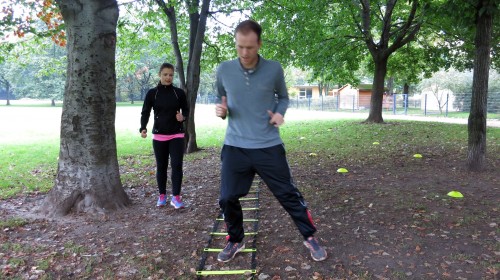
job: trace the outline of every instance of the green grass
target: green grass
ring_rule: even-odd
[[[0,198],[10,197],[18,194],[38,191],[45,192],[49,190],[55,174],[57,165],[58,145],[53,141],[42,141],[34,144],[9,144],[0,146],[0,154],[3,154],[0,158],[0,173],[5,175],[0,177]]]
[[[454,154],[465,160],[467,148],[467,126],[456,124],[404,121],[390,121],[385,124],[361,124],[360,120],[319,120],[303,121],[289,120],[281,129],[281,134],[290,157],[299,164],[310,164],[311,153],[316,154],[317,159],[333,159],[341,164],[348,161],[363,164],[369,164],[399,156],[411,156],[417,152],[425,157],[431,153],[435,156],[446,154]],[[57,161],[59,149],[59,139],[55,137],[38,139],[34,135],[31,141],[15,143],[15,141],[0,145],[0,199],[36,192],[47,192],[53,185],[57,169]],[[146,180],[154,180],[152,174],[155,164],[150,137],[143,140],[135,130],[136,122],[133,129],[117,130],[117,148],[122,180],[125,186],[138,184]],[[221,148],[225,131],[225,121],[217,124],[207,123],[197,126],[197,144],[202,151],[185,156],[187,161],[207,157],[204,148]],[[500,154],[500,128],[487,128],[487,151],[489,157]],[[138,109],[136,117],[131,115],[132,121],[138,122],[140,104],[134,104]],[[145,170],[144,176],[137,176],[134,170]],[[128,107],[127,103],[119,106]],[[373,145],[374,141],[381,144]]]
[[[301,154],[305,156],[315,152],[319,156],[326,156],[340,160],[355,159],[370,162],[403,154],[412,155],[416,153],[424,154],[428,151],[437,149],[446,152],[459,153],[464,154],[467,148],[467,127],[463,125],[405,121],[391,121],[386,124],[362,124],[358,121],[320,121],[310,122],[289,122],[280,130],[283,137],[289,153]],[[488,151],[492,156],[499,148],[499,142],[494,140],[500,136],[500,129],[489,128],[487,133],[488,141]],[[373,145],[374,141],[381,144]]]
[[[26,220],[19,218],[10,218],[6,220],[0,219],[0,230],[2,230],[8,228],[14,228],[23,226],[28,223],[27,222]]]

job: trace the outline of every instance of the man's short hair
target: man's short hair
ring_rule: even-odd
[[[262,41],[261,40],[262,27],[256,21],[252,20],[249,20],[251,19],[240,22],[236,28],[235,31],[234,35],[239,32],[243,34],[248,34],[249,32],[253,32],[257,34],[258,38],[258,41]]]

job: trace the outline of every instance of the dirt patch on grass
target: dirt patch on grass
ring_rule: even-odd
[[[488,170],[482,173],[469,173],[464,170],[462,158],[437,152],[419,159],[405,156],[383,160],[375,164],[353,161],[347,165],[349,172],[345,175],[337,174],[338,162],[326,155],[290,154],[289,159],[296,182],[305,196],[318,228],[317,236],[328,252],[329,258],[322,262],[314,262],[303,245],[301,236],[288,216],[264,185],[260,184],[259,202],[260,206],[256,258],[256,279],[498,279],[500,258],[499,203],[500,192],[499,159],[490,160]],[[130,207],[103,216],[70,215],[59,220],[51,220],[31,214],[31,209],[43,202],[44,194],[37,194],[1,201],[0,213],[4,222],[18,217],[22,223],[4,224],[0,233],[0,279],[195,279],[198,267],[218,213],[219,169],[219,150],[205,150],[205,156],[185,163],[184,201],[190,206],[186,209],[156,208],[156,187],[150,184],[127,186],[127,191],[134,204]],[[208,253],[204,270],[251,269],[251,253],[241,253],[231,262],[222,265],[216,261],[216,253]],[[215,279],[250,279],[251,275],[209,277]],[[211,247],[223,247],[224,237],[214,237]],[[463,199],[450,198],[447,193],[452,190],[461,191]],[[247,248],[253,244],[254,238],[247,237]],[[138,174],[149,173],[149,170],[137,170]]]

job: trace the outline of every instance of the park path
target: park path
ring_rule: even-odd
[[[321,119],[328,119],[332,120],[339,119],[354,119],[365,120],[368,116],[368,112],[359,113],[355,112],[354,113],[348,112],[336,112],[318,111],[314,111],[294,109],[289,109],[286,115],[285,120],[294,120]],[[383,119],[387,121],[388,120],[410,120],[426,122],[438,122],[447,123],[462,124],[467,125],[469,119],[463,118],[435,117],[429,116],[403,115],[395,115],[391,113],[383,113]],[[500,127],[500,120],[496,119],[487,119],[487,127]]]
[[[60,132],[60,120],[62,111],[62,107],[30,107],[8,106],[0,106],[0,144],[5,143],[29,143],[39,139],[58,139]],[[358,119],[361,121],[368,117],[368,113],[333,112],[301,110],[290,108],[285,117],[285,121],[316,120]],[[115,127],[117,131],[124,132],[139,133],[141,106],[121,106],[117,108]],[[225,127],[227,122],[216,117],[214,105],[197,104],[195,111],[195,118],[197,128],[205,126],[218,126]],[[395,115],[386,112],[383,116],[384,120],[405,120],[426,121],[450,123],[462,124],[467,125],[467,119],[440,117],[421,116],[405,115]],[[496,119],[490,119],[486,122],[488,127],[500,127],[500,120]]]

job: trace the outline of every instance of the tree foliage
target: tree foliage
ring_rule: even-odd
[[[426,19],[425,12],[428,5],[419,1],[368,1],[364,0],[354,1],[315,1],[313,5],[306,1],[265,1],[256,10],[255,16],[263,22],[264,30],[272,34],[269,41],[272,47],[270,51],[281,60],[312,69],[328,80],[343,84],[357,80],[356,72],[364,63],[369,62],[368,68],[373,69],[373,91],[368,122],[382,122],[382,98],[384,91],[384,83],[389,65],[394,67],[392,71],[405,70],[407,80],[415,81],[417,77],[410,75],[410,66],[402,66],[398,63],[388,64],[390,56],[404,47],[406,51],[401,52],[402,57],[410,56],[421,57],[418,44],[408,44],[416,39],[417,35]],[[416,68],[422,64],[411,65]],[[420,73],[422,69],[413,69]],[[399,65],[396,69],[394,65]]]

